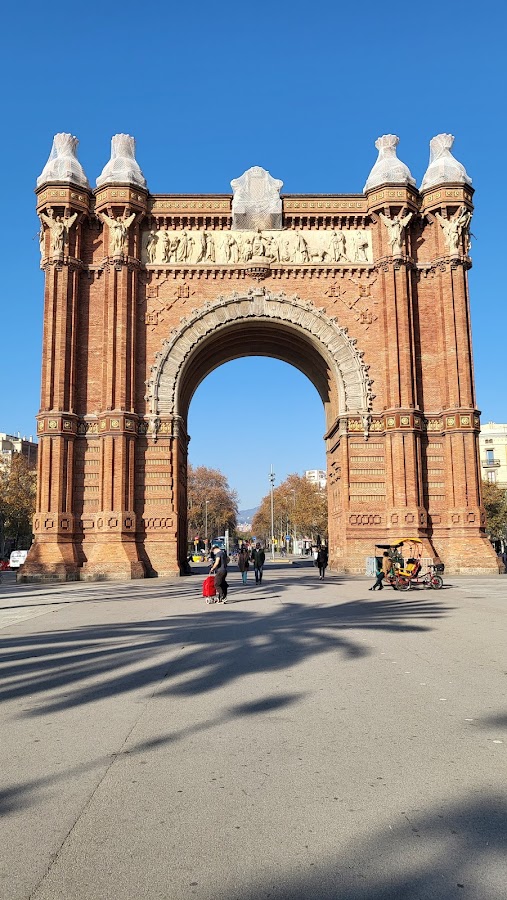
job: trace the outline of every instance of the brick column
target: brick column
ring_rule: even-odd
[[[450,560],[454,571],[472,572],[479,571],[498,571],[494,552],[484,532],[485,515],[481,502],[481,480],[478,456],[479,412],[476,408],[474,383],[468,281],[468,270],[471,264],[468,254],[468,236],[465,228],[452,245],[447,236],[445,223],[457,219],[462,208],[472,212],[472,189],[465,184],[434,187],[423,196],[423,210],[432,230],[433,265],[436,297],[440,300],[444,351],[441,371],[442,385],[442,407],[439,422],[444,447],[446,508],[432,524],[433,540],[436,549],[445,559]]]
[[[98,414],[98,431],[101,441],[99,476],[99,509],[94,518],[94,533],[81,575],[83,579],[108,578],[139,578],[145,576],[145,566],[140,557],[137,539],[138,524],[136,518],[134,494],[136,445],[138,420],[135,409],[136,307],[141,253],[138,224],[146,209],[146,195],[127,188],[108,187],[97,192],[95,213],[103,224],[104,248],[108,254],[103,263],[104,295],[101,408]],[[122,247],[115,246],[112,237],[113,223],[119,220],[125,221],[125,237]]]
[[[73,513],[73,484],[74,442],[77,431],[76,398],[76,353],[79,283],[84,267],[82,261],[82,220],[89,210],[90,196],[89,191],[65,185],[46,185],[38,191],[37,210],[46,222],[59,219],[66,224],[60,247],[55,248],[50,225],[45,224],[41,249],[42,257],[41,266],[45,272],[41,405],[38,417],[39,452],[38,457],[38,487],[34,520],[34,542],[18,578],[23,581],[54,580],[75,580],[78,576],[78,562],[75,547],[75,523]]]
[[[389,539],[408,535],[421,538],[425,544],[424,554],[433,555],[427,536],[427,511],[424,505],[422,486],[421,448],[422,418],[418,388],[415,340],[415,295],[416,291],[415,268],[416,253],[414,232],[418,217],[419,198],[413,189],[400,187],[377,189],[368,194],[369,207],[376,226],[375,233],[376,261],[383,284],[382,294],[385,298],[384,320],[385,340],[385,401],[384,418],[386,431],[385,446],[387,495],[386,500],[386,526]],[[399,248],[393,247],[386,221],[394,221],[396,216],[404,221],[411,212],[411,218],[404,227]]]

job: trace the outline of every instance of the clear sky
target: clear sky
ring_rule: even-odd
[[[472,224],[474,267],[470,274],[476,381],[484,421],[507,422],[506,363],[507,310],[505,281],[504,188],[506,169],[506,3],[444,0],[343,3],[338,0],[271,0],[141,4],[126,0],[120,4],[28,2],[8,5],[2,15],[3,39],[1,58],[3,133],[1,145],[2,211],[0,219],[2,330],[1,354],[0,431],[34,434],[39,400],[43,279],[40,269],[33,187],[46,161],[55,132],[72,132],[80,139],[79,156],[92,186],[109,157],[111,135],[122,131],[136,136],[138,159],[152,192],[229,192],[231,179],[259,164],[284,181],[284,192],[360,192],[376,157],[375,138],[390,131],[400,136],[399,154],[419,184],[428,162],[430,137],[443,131],[455,134],[454,152],[474,180],[476,210]],[[276,361],[244,359],[218,369],[201,385],[190,408],[191,462],[219,466],[239,492],[241,508],[253,507],[267,490],[269,466],[273,462],[278,482],[288,473],[324,465],[324,416],[315,389],[296,371]],[[228,399],[229,429],[223,441],[210,440],[210,389],[218,385]],[[261,417],[242,397],[263,396]]]

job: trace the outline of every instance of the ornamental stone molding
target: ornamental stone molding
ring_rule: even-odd
[[[368,417],[374,397],[371,380],[368,375],[368,366],[363,363],[363,352],[356,349],[356,339],[349,337],[347,328],[339,326],[335,318],[296,295],[289,297],[282,292],[276,294],[261,288],[251,288],[243,294],[235,292],[227,297],[221,296],[192,311],[189,317],[181,319],[179,328],[172,330],[170,339],[163,341],[163,349],[155,354],[155,363],[151,368],[152,378],[146,382],[148,390],[145,399],[150,402],[150,416],[178,416],[186,413],[178,407],[179,388],[185,364],[202,342],[212,335],[242,320],[278,322],[282,326],[290,326],[309,338],[317,351],[327,362],[336,380],[340,410],[344,413]]]

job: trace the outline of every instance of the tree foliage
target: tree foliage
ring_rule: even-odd
[[[36,485],[36,471],[29,466],[25,458],[20,454],[14,454],[10,466],[0,466],[0,541],[3,551],[3,542],[5,538],[10,538],[17,542],[21,538],[26,538],[31,535],[32,525],[32,519],[35,509]]]
[[[188,465],[188,539],[193,540],[197,535],[203,541],[205,537],[206,505],[207,500],[208,535],[210,539],[224,533],[227,527],[231,533],[236,527],[238,512],[238,499],[236,491],[232,490],[229,486],[226,476],[216,469],[212,469],[204,466],[195,467]]]
[[[284,532],[288,522],[289,532],[301,536],[314,537],[318,534],[322,537],[327,536],[327,522],[328,512],[327,491],[310,482],[303,476],[291,473],[286,480],[273,491],[274,505],[275,535],[280,530],[277,523],[282,522]],[[254,534],[266,538],[271,534],[271,496],[269,492],[262,500],[258,510],[253,519],[252,530]]]
[[[486,513],[486,529],[489,536],[492,540],[506,539],[507,535],[507,492],[493,482],[483,480],[482,485],[482,493],[483,503]]]

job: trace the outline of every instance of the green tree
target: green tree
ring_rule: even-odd
[[[328,512],[327,491],[310,482],[303,476],[292,474],[273,491],[274,507],[275,535],[288,529],[291,534],[295,533],[299,536],[304,535],[314,539],[319,535],[324,539],[327,535],[327,522]],[[253,519],[252,530],[255,535],[268,539],[271,533],[271,496],[269,492],[262,500],[258,510]]]
[[[483,503],[486,513],[486,530],[491,540],[507,539],[507,492],[499,487],[496,483],[483,480],[482,485],[482,495]]]
[[[231,533],[236,528],[238,512],[238,499],[236,491],[231,489],[225,476],[218,470],[203,466],[195,467],[189,464],[188,469],[188,538],[190,542],[198,535],[202,541],[205,537],[206,511],[207,509],[208,538],[216,537],[228,528]]]
[[[35,509],[36,485],[36,471],[29,466],[25,458],[20,454],[14,454],[10,466],[1,466],[0,471],[0,555],[4,556],[5,538],[13,539],[15,547],[22,543],[29,544],[32,532],[32,519]]]

